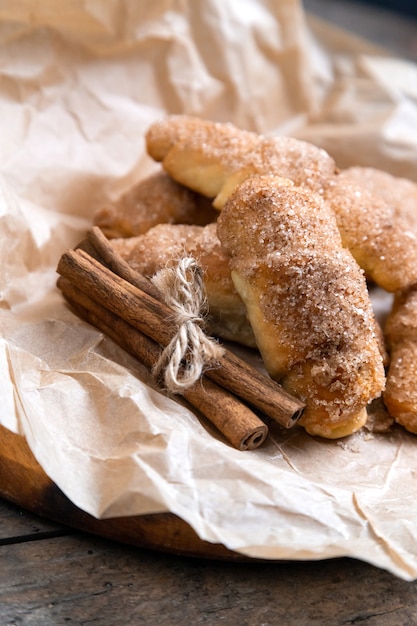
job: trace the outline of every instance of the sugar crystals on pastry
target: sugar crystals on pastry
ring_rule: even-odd
[[[171,116],[153,124],[147,132],[146,138],[148,153],[157,161],[162,162],[163,167],[174,179],[193,190],[214,199],[213,205],[220,210],[227,198],[242,181],[251,176],[273,174],[290,179],[296,184],[321,194],[336,170],[334,160],[323,150],[309,143],[286,136],[267,137],[243,130],[229,123],[219,123],[186,116]]]
[[[307,407],[300,422],[310,434],[331,438],[345,436],[359,429],[366,422],[366,405],[382,393],[385,381],[383,362],[378,343],[378,335],[363,272],[347,249],[343,247],[334,215],[321,197],[278,177],[251,177],[240,185],[226,203],[217,221],[218,236],[226,253],[230,256],[232,279],[245,305],[263,361],[270,375],[281,382],[286,389],[306,402]]]
[[[371,193],[384,201],[390,206],[392,214],[395,219],[401,219],[402,223],[406,229],[410,229],[414,233],[417,229],[417,183],[411,180],[390,174],[391,173],[372,167],[356,166],[352,166],[347,169],[351,181],[355,180],[362,185]]]
[[[342,171],[331,180],[324,193],[325,197],[335,214],[343,242],[366,273],[375,283],[390,292],[405,288],[417,282],[417,184],[372,168],[352,167]]]
[[[107,238],[128,237],[143,234],[150,228],[161,223],[177,223],[203,225],[207,224],[215,220],[217,216],[209,199],[194,192],[175,181],[165,172],[161,170],[143,179],[116,201],[96,211],[93,218],[94,225],[99,226]]]
[[[417,434],[417,301],[417,285],[410,288],[396,293],[392,309],[388,317],[385,329],[387,344],[390,354],[390,363],[387,375],[386,388],[384,394],[384,402],[391,416],[409,431]]]

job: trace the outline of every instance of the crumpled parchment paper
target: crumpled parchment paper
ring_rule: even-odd
[[[319,559],[338,556],[358,557],[408,580],[417,578],[416,499],[416,438],[397,428],[384,436],[363,432],[340,442],[317,441],[298,429],[285,433],[275,430],[261,449],[239,453],[182,405],[156,392],[144,368],[100,333],[74,316],[55,287],[57,262],[63,251],[81,241],[96,209],[156,168],[145,152],[143,135],[150,123],[168,113],[185,113],[225,122],[268,134],[289,134],[308,139],[326,148],[340,165],[371,164],[417,180],[417,70],[414,64],[393,58],[377,48],[305,16],[301,4],[293,0],[271,3],[266,0],[209,0],[204,3],[170,0],[140,3],[129,0],[30,0],[3,3],[0,14],[0,125],[0,365],[1,425],[25,437],[43,470],[78,507],[100,518],[170,511],[187,521],[202,538],[250,556],[272,559]]]

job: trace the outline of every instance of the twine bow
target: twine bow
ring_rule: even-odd
[[[166,267],[153,276],[152,282],[164,295],[166,303],[172,310],[174,319],[178,326],[178,331],[163,351],[153,370],[154,376],[162,378],[167,391],[174,393],[180,393],[191,386],[199,380],[205,367],[212,365],[223,355],[224,350],[215,340],[204,333],[205,319],[208,307],[201,269],[193,257],[185,257],[180,259],[176,267]]]

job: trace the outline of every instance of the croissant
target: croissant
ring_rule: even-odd
[[[217,232],[225,253],[229,256],[232,279],[247,309],[247,313],[266,368],[288,391],[306,402],[307,407],[300,421],[309,434],[332,438],[345,436],[359,429],[366,422],[366,407],[371,400],[379,396],[384,388],[385,376],[376,323],[370,302],[364,274],[347,249],[343,247],[334,214],[320,196],[279,177],[251,177],[241,184],[226,202],[217,222]]]
[[[357,166],[342,171],[330,181],[324,192],[324,196],[334,212],[343,242],[372,281],[386,290],[392,292],[403,289],[417,282],[417,185],[411,181],[397,177],[373,168],[365,168]]]
[[[151,125],[146,135],[147,152],[157,161],[161,161],[164,168],[175,180],[195,191],[214,199],[213,204],[217,209],[221,209],[228,196],[242,181],[251,176],[273,174],[290,179],[296,184],[321,194],[336,170],[335,162],[325,151],[307,142],[284,136],[278,136],[269,138],[240,129],[229,123],[218,123],[186,116],[172,116]]]

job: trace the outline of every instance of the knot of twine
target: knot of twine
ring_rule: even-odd
[[[205,317],[208,307],[201,269],[193,257],[185,257],[180,259],[176,266],[164,268],[152,277],[153,284],[162,292],[166,303],[173,312],[173,318],[179,330],[165,348],[153,369],[153,375],[162,380],[167,391],[173,393],[181,393],[199,380],[205,367],[212,365],[223,355],[224,350],[215,340],[204,333]]]

